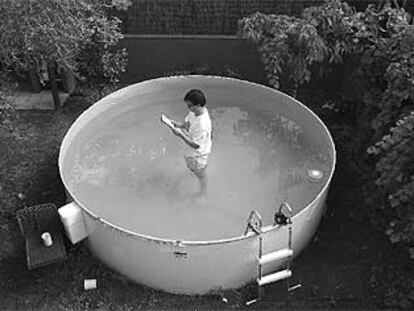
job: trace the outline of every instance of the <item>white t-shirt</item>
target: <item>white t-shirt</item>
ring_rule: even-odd
[[[187,134],[192,141],[199,145],[198,149],[191,148],[186,153],[187,156],[197,156],[209,154],[211,152],[212,142],[211,134],[212,132],[212,125],[210,117],[206,108],[201,115],[197,116],[191,111],[186,117],[184,121],[189,123],[189,126]]]

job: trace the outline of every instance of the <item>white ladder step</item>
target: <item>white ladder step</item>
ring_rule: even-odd
[[[263,255],[260,259],[259,257],[259,263],[262,265],[275,261],[277,261],[281,259],[286,258],[293,255],[293,250],[291,249],[283,249],[274,252]]]
[[[292,276],[292,274],[291,270],[282,270],[275,273],[268,275],[265,276],[258,280],[258,285],[261,286],[278,281]]]

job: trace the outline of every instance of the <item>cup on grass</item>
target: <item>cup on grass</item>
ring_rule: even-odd
[[[53,243],[51,235],[49,232],[44,232],[43,234],[42,232],[41,238],[43,242],[44,246],[50,247]]]

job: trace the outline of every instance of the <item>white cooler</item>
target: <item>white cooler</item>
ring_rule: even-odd
[[[76,203],[72,202],[58,209],[59,214],[62,222],[65,229],[66,234],[69,240],[74,244],[82,240],[88,236],[82,210]]]

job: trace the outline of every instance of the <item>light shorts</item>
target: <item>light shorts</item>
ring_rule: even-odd
[[[208,159],[209,153],[204,155],[188,156],[184,156],[185,162],[186,160],[187,167],[197,175],[199,175],[203,173],[207,166]]]

